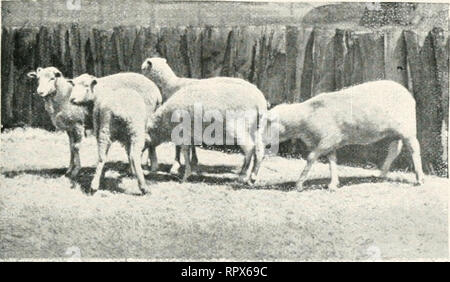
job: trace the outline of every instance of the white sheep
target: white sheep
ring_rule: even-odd
[[[158,58],[149,58],[145,59],[141,67],[143,74],[147,76],[158,85],[162,93],[163,101],[164,102],[180,89],[189,85],[200,83],[235,83],[244,85],[244,87],[257,87],[252,84],[240,78],[224,77],[217,77],[202,79],[198,79],[178,77],[170,67],[165,58]],[[180,147],[176,145],[176,156],[171,168],[171,173],[176,173],[181,165],[180,160]],[[191,164],[196,165],[198,162],[198,158],[196,152],[195,147],[192,147],[192,159]]]
[[[297,182],[297,189],[302,190],[303,184],[314,162],[322,155],[328,155],[331,176],[330,189],[336,188],[339,183],[336,160],[336,149],[346,145],[357,144],[369,144],[387,137],[397,138],[390,143],[387,157],[381,169],[381,176],[385,177],[394,159],[399,155],[403,142],[411,153],[415,169],[417,184],[422,184],[424,178],[422,167],[419,144],[416,135],[416,107],[414,98],[404,86],[392,81],[383,80],[365,83],[334,92],[320,94],[302,103],[278,105],[269,111],[265,142],[278,135],[279,142],[296,138],[301,139],[311,150],[307,158],[307,164]]]
[[[183,181],[186,181],[191,173],[190,148],[198,144],[195,140],[205,142],[203,138],[207,128],[216,121],[221,124],[221,128],[213,132],[219,145],[226,144],[225,139],[229,140],[233,139],[243,150],[245,158],[240,174],[240,180],[250,184],[254,183],[262,160],[264,156],[264,146],[262,138],[264,127],[260,126],[263,118],[267,112],[267,103],[263,94],[255,87],[249,87],[245,84],[222,82],[199,83],[186,86],[179,90],[156,110],[149,123],[148,130],[152,145],[156,146],[164,142],[171,141],[180,146],[184,157],[186,166]],[[174,130],[181,125],[185,126],[191,134],[183,144],[173,139]],[[185,117],[181,113],[186,113],[189,119],[187,123],[177,123],[177,117]],[[254,163],[250,177],[248,171],[252,157],[254,157]],[[200,129],[196,127],[195,120],[201,120]],[[240,122],[245,118],[245,123]],[[244,118],[243,114],[248,114]]]
[[[141,154],[145,147],[148,147],[152,166],[157,166],[155,148],[150,145],[146,128],[149,117],[161,103],[162,99],[159,89],[153,82],[141,74],[131,73],[121,73],[99,78],[86,74],[77,77],[73,81],[74,87],[72,91],[70,101],[76,104],[90,102],[94,103],[93,115],[94,133],[97,139],[98,151],[98,162],[95,174],[91,184],[91,192],[97,191],[111,142],[118,141],[125,146],[133,173],[137,178],[140,190],[143,194],[147,192],[147,187],[141,166]]]
[[[72,86],[57,68],[53,67],[42,68],[38,67],[36,71],[32,71],[27,74],[29,77],[38,79],[37,94],[43,98],[46,111],[49,114],[53,124],[58,129],[66,131],[69,137],[70,151],[70,163],[66,175],[73,178],[79,173],[81,166],[79,153],[79,149],[85,130],[85,123],[87,122],[90,112],[86,106],[82,106],[74,105],[69,102],[70,94],[72,90]]]

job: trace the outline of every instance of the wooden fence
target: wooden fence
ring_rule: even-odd
[[[25,125],[41,127],[49,129],[53,128],[40,98],[32,95],[36,87],[36,82],[27,78],[26,73],[39,67],[56,66],[68,77],[74,77],[87,72],[100,77],[122,71],[140,72],[140,65],[146,57],[157,56],[165,57],[179,76],[202,78],[221,75],[243,78],[258,85],[272,105],[303,101],[321,92],[335,90],[351,85],[378,79],[390,79],[399,82],[410,89],[417,102],[417,123],[425,170],[431,174],[447,174],[448,91],[449,41],[447,34],[440,27],[429,31],[415,31],[395,29],[372,32],[360,32],[348,30],[332,30],[324,28],[303,28],[298,26],[194,27],[119,27],[112,29],[98,29],[75,24],[65,25],[43,26],[39,28],[2,28],[1,102],[1,115],[3,128]],[[353,158],[378,162],[386,155],[385,143],[381,143],[364,148],[352,146],[339,153]],[[409,157],[403,153],[396,166],[405,167],[410,165]],[[282,146],[283,152],[296,153],[300,146]]]

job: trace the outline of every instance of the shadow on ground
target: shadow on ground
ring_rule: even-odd
[[[104,172],[115,173],[115,177],[102,177],[101,190],[107,190],[112,192],[125,193],[124,189],[120,188],[120,184],[123,178],[131,177],[128,163],[117,161],[115,162],[110,162],[105,165]],[[194,174],[189,179],[190,183],[222,184],[237,181],[233,178],[207,176],[202,173],[212,174],[218,174],[231,173],[235,170],[235,166],[227,166],[223,165],[213,166],[198,165],[197,170],[201,172],[202,174]],[[51,168],[47,169],[29,169],[13,171],[5,171],[1,173],[8,178],[14,178],[23,175],[37,175],[44,178],[49,178],[56,179],[64,176],[68,168]],[[159,164],[158,173],[149,172],[149,166],[143,166],[149,173],[144,177],[151,182],[158,182],[181,181],[181,177],[184,172],[184,167],[181,168],[178,175],[170,174],[171,165],[167,164]],[[72,189],[77,183],[83,192],[88,193],[91,181],[95,173],[95,167],[83,167],[75,178],[71,179],[72,183]]]
[[[195,170],[198,172],[190,176],[188,182],[190,183],[223,184],[227,184],[234,190],[246,189],[257,190],[275,190],[287,192],[292,191],[296,189],[294,181],[271,184],[256,185],[252,186],[239,182],[237,177],[222,177],[214,176],[214,174],[236,174],[236,167],[223,165],[214,166],[198,165]],[[104,172],[112,172],[116,174],[114,177],[102,177],[101,190],[105,190],[118,193],[126,193],[126,190],[120,187],[122,179],[130,176],[128,163],[118,161],[106,163]],[[38,175],[45,178],[51,178],[55,179],[64,176],[67,168],[52,168],[48,169],[31,169],[1,172],[6,178],[14,178],[21,175]],[[169,182],[171,181],[180,182],[184,171],[184,166],[181,167],[178,175],[170,174],[171,165],[167,164],[160,164],[157,174],[150,172],[149,167],[145,165],[144,167],[149,173],[145,175],[145,178],[152,183],[157,182]],[[340,187],[369,183],[391,182],[402,183],[410,183],[406,180],[395,180],[382,178],[373,176],[367,177],[340,177]],[[91,182],[95,172],[95,167],[85,167],[80,170],[79,175],[71,180],[72,184],[72,188],[78,184],[83,192],[88,193]],[[328,178],[318,178],[305,181],[303,191],[320,190],[326,190],[330,179]]]
[[[371,183],[380,183],[384,182],[399,183],[413,184],[406,180],[399,180],[387,179],[379,177],[373,176],[369,176],[365,177],[339,177],[340,182],[339,188],[342,188],[355,185]],[[287,192],[296,190],[296,182],[294,181],[280,183],[250,186],[244,184],[240,184],[232,185],[233,190],[245,189],[266,190],[275,190]],[[323,190],[328,190],[329,178],[316,178],[304,182],[302,191]]]

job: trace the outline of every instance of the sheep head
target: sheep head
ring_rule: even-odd
[[[141,67],[142,73],[147,76],[157,84],[164,82],[170,79],[175,75],[170,67],[167,63],[166,59],[164,58],[152,57],[154,58],[149,58],[145,59]]]
[[[32,71],[27,74],[28,77],[38,79],[38,86],[36,91],[39,96],[44,97],[55,94],[57,90],[57,80],[63,77],[61,72],[57,68],[53,67],[42,68],[38,67],[36,71]]]
[[[82,104],[90,102],[94,100],[94,88],[97,83],[97,78],[88,74],[84,74],[74,79],[68,81],[74,86],[71,93],[70,102],[74,104]]]

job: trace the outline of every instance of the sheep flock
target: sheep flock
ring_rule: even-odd
[[[180,181],[187,181],[199,162],[195,149],[198,145],[237,145],[244,153],[244,160],[238,176],[239,181],[251,186],[257,182],[258,173],[268,148],[276,148],[281,141],[300,138],[310,150],[305,168],[301,171],[296,186],[300,192],[313,165],[322,155],[328,159],[331,179],[328,187],[331,191],[339,186],[336,150],[344,146],[356,144],[365,145],[387,138],[391,138],[386,159],[381,168],[380,176],[385,178],[392,163],[399,154],[403,144],[409,150],[416,174],[416,184],[421,185],[424,179],[419,144],[416,135],[416,119],[415,100],[408,90],[396,82],[385,80],[368,82],[329,93],[322,93],[302,103],[282,104],[269,110],[265,96],[257,86],[241,78],[225,77],[216,77],[200,79],[178,77],[164,58],[147,58],[142,65],[142,73],[120,73],[98,78],[86,73],[71,79],[65,78],[56,67],[39,68],[27,75],[38,80],[36,92],[44,101],[46,109],[55,127],[68,133],[71,156],[66,175],[72,179],[77,176],[81,168],[79,149],[85,130],[92,122],[93,132],[97,142],[98,158],[96,171],[90,186],[91,193],[96,192],[100,187],[109,148],[112,142],[118,141],[125,147],[130,165],[130,173],[135,176],[142,194],[149,192],[141,165],[142,151],[148,150],[152,174],[158,172],[158,162],[155,148],[162,143],[171,142],[176,145],[176,154],[169,173],[178,174],[183,155],[185,169]]]

